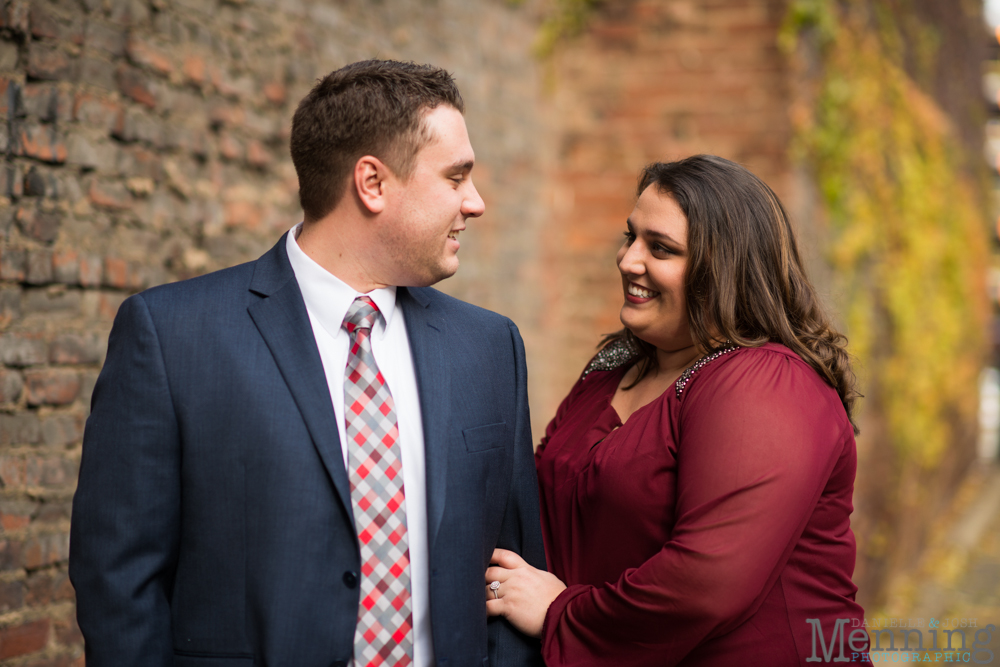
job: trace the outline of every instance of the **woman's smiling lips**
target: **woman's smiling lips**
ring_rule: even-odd
[[[646,303],[659,296],[659,292],[643,287],[629,281],[625,296],[628,301],[634,303]]]

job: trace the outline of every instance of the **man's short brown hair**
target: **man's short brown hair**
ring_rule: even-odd
[[[396,175],[405,180],[412,173],[417,153],[430,139],[423,122],[423,112],[445,103],[464,113],[464,103],[451,75],[442,68],[388,60],[368,60],[354,63],[337,70],[320,80],[299,105],[293,117],[290,145],[292,159],[298,176],[301,205],[307,221],[319,220],[336,207],[346,190],[347,182],[358,159],[365,155],[371,155],[383,161]]]

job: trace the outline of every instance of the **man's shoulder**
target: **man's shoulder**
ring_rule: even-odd
[[[187,279],[152,287],[138,294],[148,303],[166,303],[201,298],[232,298],[234,292],[248,290],[257,260]]]
[[[451,323],[490,327],[504,327],[513,326],[513,322],[508,317],[482,307],[466,302],[442,292],[432,287],[405,287],[411,297],[421,305],[435,310],[437,315],[444,317]]]

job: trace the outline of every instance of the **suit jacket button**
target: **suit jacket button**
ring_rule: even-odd
[[[343,575],[343,581],[345,585],[349,588],[354,589],[357,585],[357,574],[351,571],[346,571]]]

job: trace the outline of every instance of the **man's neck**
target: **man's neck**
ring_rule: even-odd
[[[372,290],[390,286],[377,280],[363,268],[366,264],[362,255],[363,249],[358,247],[358,240],[347,233],[348,225],[328,217],[319,221],[302,223],[295,241],[301,250],[311,259],[324,269],[360,293],[366,294]]]

